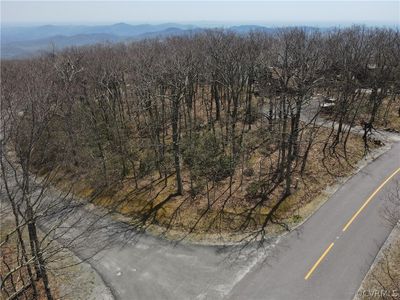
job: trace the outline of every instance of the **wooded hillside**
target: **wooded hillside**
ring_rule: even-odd
[[[24,170],[44,175],[53,174],[54,182],[64,188],[71,187],[78,195],[96,199],[96,203],[116,210],[132,217],[132,223],[141,229],[154,223],[166,228],[184,228],[188,233],[198,228],[215,232],[256,230],[257,234],[265,234],[266,224],[273,223],[286,228],[287,218],[297,216],[295,210],[310,200],[307,188],[315,195],[336,177],[344,175],[371,146],[370,134],[376,126],[399,128],[400,54],[399,32],[387,29],[353,28],[327,32],[305,31],[300,28],[286,29],[274,34],[254,32],[245,36],[221,30],[214,30],[189,36],[114,45],[102,45],[72,49],[27,60],[4,61],[1,66],[2,86],[1,103],[3,141]],[[327,128],[315,121],[320,114],[334,123]],[[350,132],[353,126],[363,126],[364,139]],[[328,110],[319,105],[329,98],[333,104]],[[300,192],[301,200],[289,197]]]

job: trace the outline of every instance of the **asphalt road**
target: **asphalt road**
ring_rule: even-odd
[[[263,262],[259,264],[240,281],[226,297],[228,299],[281,299],[288,300],[293,299],[300,300],[325,299],[344,300],[353,298],[372,262],[392,229],[384,220],[382,212],[383,207],[387,205],[387,196],[400,179],[399,171],[378,191],[377,190],[400,166],[400,143],[396,143],[390,150],[368,165],[348,181],[314,214],[300,227],[283,238]],[[344,226],[353,219],[344,232]],[[369,197],[376,191],[374,197]],[[352,219],[359,210],[358,215]],[[364,205],[370,199],[368,203]]]
[[[396,142],[390,150],[365,167],[344,184],[323,206],[298,228],[264,249],[254,249],[250,247],[240,252],[236,252],[231,248],[221,249],[217,247],[196,246],[180,244],[176,245],[168,241],[144,235],[138,239],[130,227],[107,216],[100,216],[96,210],[79,207],[69,213],[58,239],[67,241],[79,237],[74,245],[70,245],[71,250],[83,259],[88,258],[91,265],[95,268],[112,291],[116,299],[156,300],[161,299],[247,299],[251,300],[264,299],[295,300],[330,299],[341,300],[352,299],[372,262],[391,230],[383,220],[382,209],[386,204],[386,196],[400,178],[400,171],[377,192],[377,188],[400,167],[400,142]],[[41,224],[42,228],[49,228],[63,217],[56,214]],[[360,212],[343,233],[343,228],[353,217],[358,210]],[[92,229],[89,234],[82,234],[88,227]],[[367,199],[371,199],[364,208],[360,211]],[[369,197],[375,192],[374,198]]]
[[[222,299],[245,275],[249,270],[266,256],[270,248],[254,249],[250,247],[241,251],[213,246],[198,246],[173,243],[169,241],[147,235],[139,235],[127,224],[114,219],[106,213],[91,205],[86,205],[85,201],[69,201],[62,192],[49,188],[37,208],[37,212],[45,212],[46,216],[38,220],[40,228],[43,232],[50,232],[50,237],[60,242],[82,259],[88,262],[96,270],[112,293],[115,299],[138,300],[160,300],[169,299],[173,300],[188,299]],[[0,203],[2,214],[11,213],[7,204],[4,188],[0,187]],[[11,190],[17,190],[12,171],[9,171],[7,175]],[[33,200],[41,193],[40,184],[32,182],[31,186],[37,189],[32,196]]]
[[[301,226],[266,248],[257,250],[249,248],[239,253],[233,252],[229,247],[222,251],[217,247],[196,246],[179,244],[175,245],[170,242],[145,235],[136,240],[132,231],[121,223],[113,221],[106,216],[99,219],[96,224],[96,228],[84,241],[80,241],[74,250],[81,257],[92,257],[93,250],[105,245],[105,249],[90,259],[91,263],[111,289],[116,299],[137,299],[141,300],[174,299],[267,299],[297,300],[328,299],[342,300],[352,299],[376,255],[392,229],[383,220],[382,209],[386,204],[386,196],[400,178],[400,172],[393,176],[372,198],[370,197],[384,181],[400,167],[400,143],[396,142],[390,150],[365,167],[344,184],[332,196],[328,201]],[[86,225],[96,218],[91,211],[80,209],[74,215],[75,219],[85,220]],[[363,206],[369,197],[369,201],[343,233],[343,228]],[[319,259],[320,262],[306,280],[305,278]],[[332,243],[333,245],[321,260],[321,256]],[[72,229],[78,233],[81,229],[76,226]]]

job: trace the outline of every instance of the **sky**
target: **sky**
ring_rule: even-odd
[[[145,23],[154,24],[168,22],[189,23],[197,25],[217,25],[248,24],[271,25],[339,25],[361,24],[374,25],[400,25],[400,1],[352,1],[348,0],[334,1],[323,0],[315,1],[267,1],[189,1],[88,1],[22,1],[15,0],[11,1],[1,1],[1,25],[33,25],[56,24],[106,24],[124,22],[132,24]]]

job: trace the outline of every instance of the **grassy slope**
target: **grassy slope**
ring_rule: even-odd
[[[254,200],[248,200],[246,193],[247,187],[259,177],[256,175],[241,178],[240,168],[237,168],[233,181],[232,195],[229,197],[229,179],[225,179],[214,187],[209,187],[210,206],[208,206],[206,189],[192,199],[189,192],[189,170],[183,170],[185,195],[172,198],[154,214],[147,224],[152,223],[151,229],[169,228],[170,237],[175,238],[182,236],[182,232],[191,232],[195,235],[195,239],[203,239],[207,235],[216,235],[243,234],[243,231],[238,229],[248,216],[242,213],[255,204]],[[297,176],[294,184],[293,193],[279,209],[278,215],[290,226],[299,222],[312,213],[319,205],[323,197],[322,191],[329,186],[336,183],[341,177],[349,176],[353,171],[353,167],[363,156],[364,150],[361,138],[354,135],[350,136],[347,147],[347,162],[344,158],[342,147],[338,147],[337,156],[331,156],[324,160],[322,153],[323,142],[328,134],[328,129],[321,129],[317,137],[317,141],[312,148],[304,177]],[[136,190],[133,178],[128,176],[124,181],[110,187],[95,198],[95,203],[104,207],[111,207],[131,220],[150,211],[153,207],[168,198],[175,190],[174,175],[168,178],[167,185],[155,174],[142,181]],[[251,216],[252,220],[246,228],[244,232],[259,228],[271,206],[276,202],[281,189],[279,187],[267,202],[255,209]],[[74,188],[74,193],[84,198],[92,196],[96,191],[88,183],[87,178],[83,175]],[[256,174],[260,167],[268,170],[268,161],[261,162],[262,154],[255,150],[245,164],[245,168],[253,168]],[[69,185],[71,177],[65,176],[60,180],[59,185],[65,187]],[[282,229],[278,226],[271,225],[268,229],[269,233]]]

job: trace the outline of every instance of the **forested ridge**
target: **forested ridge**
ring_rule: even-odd
[[[399,32],[389,29],[370,29],[363,26],[326,32],[308,31],[298,28],[283,29],[274,34],[258,32],[242,35],[222,30],[211,30],[189,36],[154,39],[126,44],[83,47],[43,55],[37,58],[1,62],[3,144],[23,171],[46,176],[61,188],[68,189],[101,205],[125,213],[139,230],[156,223],[164,228],[180,228],[188,233],[197,230],[215,232],[249,232],[254,239],[263,236],[269,223],[287,228],[288,218],[301,218],[295,211],[310,200],[307,188],[315,195],[335,177],[345,175],[358,160],[379,142],[369,138],[375,128],[399,128],[400,46]],[[325,110],[317,104],[327,98],[334,99],[332,107]],[[354,126],[362,126],[365,135],[359,138],[350,131]],[[320,115],[334,123],[324,128],[316,121]],[[301,200],[291,197],[297,193],[301,193]],[[318,110],[309,110],[316,102]]]

